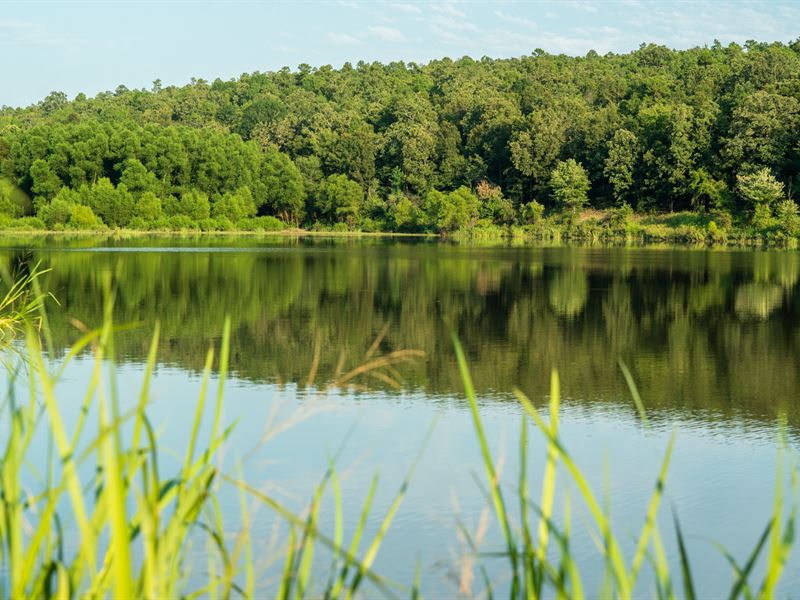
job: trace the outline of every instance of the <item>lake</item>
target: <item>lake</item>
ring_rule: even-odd
[[[513,500],[516,489],[521,408],[511,391],[518,386],[539,406],[546,406],[551,368],[558,371],[562,384],[562,430],[565,442],[600,496],[607,495],[615,528],[629,557],[671,433],[677,434],[660,523],[674,573],[678,574],[671,511],[679,515],[702,597],[716,596],[728,590],[731,568],[711,541],[719,542],[743,562],[770,518],[775,485],[780,417],[785,416],[790,445],[795,447],[800,419],[800,253],[787,251],[582,247],[471,247],[423,239],[343,238],[211,238],[154,238],[3,241],[0,259],[12,265],[31,260],[52,269],[42,280],[59,302],[49,304],[55,363],[85,328],[101,324],[107,282],[115,289],[114,322],[135,325],[116,334],[115,343],[123,403],[136,402],[154,323],[161,323],[161,344],[149,413],[165,448],[165,469],[182,458],[208,346],[219,343],[225,316],[232,318],[231,375],[225,386],[224,421],[235,426],[224,456],[231,473],[240,460],[247,480],[301,512],[335,455],[342,488],[346,541],[351,535],[374,474],[381,476],[367,535],[374,533],[418,453],[423,452],[401,507],[378,555],[375,571],[403,584],[411,582],[419,562],[423,592],[430,597],[453,596],[462,548],[457,521],[474,532],[487,501],[476,479],[484,481],[479,451],[449,335],[455,331],[465,348],[492,452],[502,464],[504,490]],[[562,469],[556,507],[563,506],[565,489],[573,503],[573,549],[590,593],[599,589],[604,571],[577,491]],[[253,521],[263,586],[274,590],[287,529],[262,508]],[[88,354],[71,364],[57,391],[65,412],[74,421],[92,365]],[[405,349],[425,353],[376,375],[360,375],[337,385],[364,362]],[[546,453],[543,439],[531,427],[529,477],[536,498]],[[639,418],[618,361],[629,366],[649,416],[649,427]],[[233,532],[239,524],[238,493],[222,488],[223,514]],[[485,564],[498,589],[509,582],[501,560],[486,557]],[[503,549],[493,518],[480,549],[489,552]],[[796,562],[787,568],[782,591],[800,591],[800,571]],[[322,512],[323,529],[333,532],[332,501],[328,496]],[[650,595],[651,575],[644,573],[640,589]],[[202,575],[203,541],[194,549]]]

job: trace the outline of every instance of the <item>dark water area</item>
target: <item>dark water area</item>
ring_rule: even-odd
[[[541,406],[546,402],[552,368],[562,380],[563,432],[567,445],[601,496],[605,486],[621,540],[637,535],[669,436],[675,431],[676,448],[669,474],[662,526],[671,561],[676,560],[668,509],[679,512],[704,595],[724,592],[731,568],[709,540],[717,540],[743,561],[770,517],[775,481],[779,420],[785,419],[791,447],[796,447],[800,422],[800,253],[784,251],[582,247],[471,247],[424,240],[203,238],[191,240],[140,238],[126,240],[0,241],[0,259],[10,265],[39,261],[49,269],[42,283],[57,299],[49,314],[57,361],[81,334],[80,327],[101,324],[106,286],[115,289],[114,322],[139,325],[120,332],[115,340],[121,386],[135,400],[155,321],[161,324],[161,341],[151,414],[169,448],[183,447],[208,346],[219,342],[225,316],[232,318],[231,377],[225,388],[225,418],[236,424],[227,457],[242,457],[249,481],[271,488],[297,510],[303,508],[339,446],[346,528],[353,527],[373,475],[380,472],[381,482],[370,527],[376,528],[432,424],[434,428],[404,502],[379,554],[375,570],[397,581],[411,582],[418,559],[423,567],[423,589],[431,597],[453,595],[460,551],[455,517],[475,528],[486,502],[472,475],[483,472],[449,332],[455,331],[464,345],[493,451],[504,458],[504,485],[514,494],[521,409],[511,392],[517,386]],[[588,590],[599,590],[603,569],[575,489],[566,483],[573,505],[574,548]],[[346,386],[329,387],[370,358],[404,350],[424,351],[413,363],[397,365],[390,377],[357,376]],[[92,361],[87,355],[71,365],[58,391],[61,402],[78,410]],[[264,573],[280,567],[281,530],[265,512],[256,525],[265,558]],[[647,429],[638,417],[618,361],[629,366],[651,421]],[[540,437],[532,436],[530,474],[533,496],[538,496],[545,446]],[[791,564],[783,584],[784,591],[800,592],[800,580]],[[486,551],[500,549],[499,531],[492,525],[484,542]],[[499,586],[506,582],[500,561],[486,564]],[[230,523],[235,528],[239,496],[230,493]]]

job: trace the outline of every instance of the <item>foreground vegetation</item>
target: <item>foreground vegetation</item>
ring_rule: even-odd
[[[167,474],[162,464],[156,427],[148,418],[149,386],[159,351],[159,327],[153,333],[138,399],[125,411],[116,383],[114,336],[109,302],[103,327],[87,332],[57,365],[46,360],[39,335],[28,317],[18,316],[17,323],[28,326],[24,362],[10,368],[8,395],[3,406],[6,445],[0,454],[0,554],[3,570],[0,597],[19,598],[125,597],[255,597],[269,591],[278,598],[303,597],[350,598],[358,594],[420,597],[425,582],[392,583],[373,570],[375,558],[413,479],[413,465],[390,503],[373,538],[365,540],[365,524],[373,509],[376,481],[365,499],[358,523],[346,541],[340,485],[335,458],[303,514],[295,514],[274,498],[242,479],[240,468],[227,473],[218,457],[233,429],[222,422],[222,406],[230,352],[230,323],[226,323],[219,347],[208,350],[189,442],[177,471]],[[459,531],[470,547],[461,568],[460,593],[508,594],[512,598],[541,597],[584,598],[587,583],[599,597],[633,598],[641,574],[649,568],[655,581],[652,592],[657,598],[696,597],[703,581],[694,579],[691,561],[677,515],[673,521],[678,550],[677,566],[668,558],[658,522],[673,442],[668,443],[632,556],[625,556],[609,516],[559,437],[559,379],[552,373],[548,420],[522,392],[516,392],[522,411],[520,435],[520,472],[513,488],[502,485],[484,430],[468,366],[459,342],[453,342],[486,476],[485,494],[505,546],[486,556],[477,537],[462,526]],[[773,514],[765,516],[765,528],[749,555],[738,559],[724,552],[732,567],[730,598],[773,597],[792,547],[797,501],[795,488],[788,500],[783,489],[784,473],[778,468]],[[592,519],[588,526],[598,541],[598,561],[605,566],[603,582],[585,582],[569,546],[574,536],[567,502],[563,519],[554,519],[554,498],[563,474],[575,486]],[[288,526],[283,567],[276,581],[261,581],[255,568],[255,541],[251,536],[250,501],[259,503]],[[70,361],[88,350],[95,360],[77,422],[69,429],[55,387]],[[398,351],[375,357],[337,379],[336,386],[348,386],[370,371],[391,378],[397,365],[416,356],[413,352]],[[530,492],[527,450],[528,418],[547,441],[547,460],[538,491]],[[224,486],[240,493],[241,529],[231,532],[224,528],[219,495]],[[501,583],[491,580],[482,562],[488,558],[507,561],[507,578]],[[322,531],[320,509],[326,496],[333,497],[334,533]],[[37,466],[30,456],[42,435],[48,444],[46,468],[32,478]],[[199,569],[188,551],[196,539],[207,540],[207,561]],[[621,365],[645,427],[647,414],[626,367]],[[17,299],[40,310],[42,297],[35,293]],[[212,368],[218,372],[216,396],[208,398]],[[204,441],[198,436],[204,422],[209,433]],[[483,590],[472,588],[477,573]]]
[[[0,109],[0,228],[45,229],[233,230],[270,231],[286,228],[451,233],[461,230],[478,231],[469,235],[652,239],[688,242],[793,242],[800,230],[795,194],[800,173],[800,87],[800,44],[750,42],[674,51],[651,44],[625,55],[551,56],[537,49],[529,56],[505,60],[442,59],[430,63],[348,64],[337,70],[328,66],[247,74],[229,82],[196,80],[184,87],[164,87],[156,80],[151,90],[131,90],[123,86],[90,99],[82,94],[71,100],[56,91],[33,107]],[[663,226],[658,214],[692,212],[685,227]],[[600,219],[582,219],[584,208],[606,211]]]

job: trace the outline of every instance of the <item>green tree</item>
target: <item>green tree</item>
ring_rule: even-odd
[[[158,182],[154,174],[147,170],[147,169],[137,158],[130,158],[125,161],[123,169],[120,176],[119,183],[125,185],[128,191],[136,198],[147,192],[158,194],[159,190]]]
[[[96,216],[90,207],[85,205],[76,204],[71,206],[68,224],[71,228],[78,229],[98,229],[103,227],[103,221],[97,216]]]
[[[135,200],[122,183],[115,188],[108,178],[101,178],[97,183],[89,187],[85,186],[81,189],[82,202],[89,206],[97,216],[101,218],[105,224],[111,227],[125,227],[133,216]]]
[[[235,224],[242,219],[252,217],[256,215],[256,209],[255,202],[249,187],[244,186],[232,193],[227,193],[213,202],[212,209],[212,215],[216,218],[225,217]]]
[[[739,197],[751,211],[751,220],[755,226],[762,227],[767,224],[771,216],[773,206],[784,197],[784,188],[782,183],[778,181],[766,166],[752,173],[737,175],[737,193]]]
[[[136,202],[134,210],[134,215],[146,222],[153,222],[163,216],[162,204],[161,199],[152,192],[144,192]]]
[[[181,194],[178,211],[177,215],[184,215],[196,222],[210,217],[210,203],[207,195],[197,190],[191,190]]]
[[[619,205],[631,201],[633,194],[635,170],[640,151],[638,139],[635,134],[626,129],[618,129],[609,143],[608,150],[608,155],[606,159],[603,172],[611,184],[615,201]]]
[[[332,222],[345,222],[350,226],[354,225],[364,202],[364,191],[355,181],[349,180],[345,175],[331,175],[324,180],[319,191],[317,205],[318,211]]]
[[[446,193],[435,190],[429,191],[422,206],[428,223],[433,230],[444,233],[452,232],[466,227],[471,224],[477,219],[479,208],[478,198],[467,188],[463,186],[452,192]]]
[[[31,189],[34,195],[34,205],[39,206],[50,200],[56,195],[63,185],[60,179],[52,170],[48,162],[42,159],[37,159],[33,163],[30,169],[30,177],[32,182]]]
[[[286,154],[273,150],[265,155],[261,169],[260,177],[263,188],[263,196],[254,193],[257,207],[266,206],[270,208],[273,214],[288,223],[299,224],[305,215],[303,176],[296,166]]]
[[[587,204],[590,184],[587,174],[583,167],[573,159],[569,159],[557,163],[551,174],[550,183],[554,200],[562,210],[571,212],[573,216]]]

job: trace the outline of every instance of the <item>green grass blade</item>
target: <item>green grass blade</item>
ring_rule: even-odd
[[[461,344],[454,332],[451,337],[454,346],[461,378],[469,405],[474,427],[478,438],[484,467],[490,487],[492,501],[496,515],[504,535],[507,550],[512,570],[512,596],[516,596],[519,585],[517,549],[500,487],[497,474],[483,427],[471,378],[465,356]]]
[[[673,519],[678,545],[683,585],[684,593],[686,600],[696,600],[697,596],[695,590],[694,582],[690,566],[690,562],[684,539],[677,514],[673,513]]]

